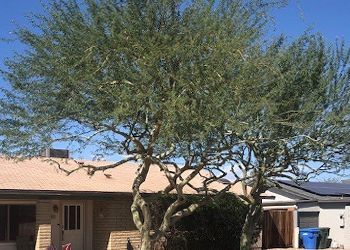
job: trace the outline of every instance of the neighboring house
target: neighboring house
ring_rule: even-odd
[[[77,167],[77,163],[70,159],[48,158],[40,157],[29,160],[19,161],[7,160],[0,157],[0,250],[14,250],[22,244],[32,244],[35,249],[46,250],[53,243],[57,249],[61,249],[61,245],[69,242],[73,244],[72,250],[99,250],[126,249],[129,241],[129,249],[137,249],[140,244],[140,236],[134,225],[130,211],[130,206],[132,201],[131,188],[138,166],[137,164],[124,164],[114,169],[107,170],[103,172],[96,172],[94,176],[88,176],[85,170],[80,170],[68,176],[58,168],[58,165],[51,160],[58,162],[62,168],[70,170]],[[169,183],[158,167],[151,167],[147,181],[141,186],[143,193],[153,193],[161,190]],[[201,181],[199,177],[193,180],[192,184],[199,187]],[[107,162],[93,162],[85,161],[86,164],[102,165]],[[185,192],[194,193],[191,188],[185,186]]]
[[[281,188],[274,188],[268,191],[269,199],[263,199],[264,214],[263,237],[263,246],[267,248],[276,247],[293,247],[297,248],[299,241],[298,237],[300,228],[315,227],[330,227],[330,233],[329,237],[332,241],[332,246],[343,247],[350,250],[350,184],[340,183],[308,182],[298,185],[291,181],[279,181]]]

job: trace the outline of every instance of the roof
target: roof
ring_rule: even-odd
[[[304,199],[318,201],[338,201],[336,200],[349,201],[350,199],[350,184],[340,183],[315,182],[308,182],[296,183],[292,181],[286,180],[278,180],[279,183],[283,191],[297,195],[303,197]]]
[[[59,163],[62,168],[69,170],[77,167],[76,161],[70,159],[48,158],[39,157],[20,161],[9,160],[0,157],[0,192],[14,192],[18,193],[35,192],[45,193],[56,192],[108,193],[114,194],[117,193],[131,193],[132,184],[137,172],[138,163],[126,163],[115,168],[107,170],[103,172],[96,172],[93,176],[89,176],[85,170],[81,169],[67,176],[65,172],[59,169],[57,164],[52,161],[53,160]],[[158,166],[151,166],[147,179],[141,186],[141,191],[145,193],[154,193],[162,190],[169,184],[163,172],[159,170]],[[200,187],[203,180],[201,176],[197,176],[190,183],[196,187]],[[99,166],[111,163],[100,161],[84,161],[84,163]],[[214,182],[210,187],[219,189],[223,187],[222,183]],[[196,192],[186,185],[183,192],[191,194]],[[239,185],[237,189],[239,193]]]
[[[296,183],[291,181],[286,181],[282,180],[278,182],[294,187],[299,188],[308,192],[322,196],[350,196],[350,184],[340,183],[315,182],[303,182],[299,184]]]

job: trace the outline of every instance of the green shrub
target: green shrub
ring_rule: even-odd
[[[212,250],[232,250],[239,249],[239,244],[241,232],[247,210],[247,206],[233,195],[234,194],[226,193],[215,197],[214,201],[197,209],[193,214],[180,220],[170,231],[166,236],[166,249],[171,250],[203,249]],[[161,224],[161,219],[168,204],[176,198],[172,196],[163,196],[159,195],[151,203],[154,218],[157,224]],[[198,196],[190,196],[187,200],[193,200],[198,199]]]

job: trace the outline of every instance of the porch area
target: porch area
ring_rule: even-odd
[[[56,249],[61,249],[62,244],[71,243],[73,250],[112,250],[132,248],[137,249],[140,244],[140,236],[133,223],[130,211],[131,198],[130,195],[118,195],[118,196],[101,199],[88,199],[81,197],[75,197],[55,199],[4,199],[0,200],[0,249],[5,250],[46,250],[50,245],[54,245]]]

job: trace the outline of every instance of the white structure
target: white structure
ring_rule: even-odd
[[[298,249],[299,237],[299,229],[310,227],[325,227],[330,228],[329,235],[329,242],[330,246],[341,248],[350,249],[350,184],[340,183],[331,183],[309,182],[298,185],[289,181],[280,181],[281,188],[274,188],[266,192],[270,199],[263,199],[263,204],[264,210],[293,210],[293,222],[294,226],[293,235],[293,247]]]

